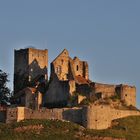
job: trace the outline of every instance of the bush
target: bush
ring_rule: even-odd
[[[121,100],[120,96],[117,94],[115,95],[110,97],[110,99],[114,100],[112,101]]]
[[[90,100],[86,98],[87,99],[85,99],[79,104],[82,105],[90,105]]]

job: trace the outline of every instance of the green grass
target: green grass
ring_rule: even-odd
[[[60,140],[70,140],[68,139],[76,140],[75,136],[74,138],[75,132],[79,131],[79,126],[75,124],[67,122],[64,122],[56,120],[29,120],[27,121],[16,123],[17,122],[7,125],[9,124],[0,124],[0,140],[23,140],[27,139],[32,140]],[[33,130],[21,132],[15,132],[14,129],[17,128],[25,126],[29,126],[30,125],[43,125],[44,128],[43,129],[38,131],[39,130]]]
[[[117,125],[116,126],[112,126],[112,128],[105,130],[85,130],[86,135],[95,136],[101,136],[120,138],[126,138],[128,140],[140,140],[140,117],[138,116],[135,116],[131,117],[127,117],[122,119],[118,119],[114,121],[116,123],[117,121]]]
[[[112,127],[112,128],[105,130],[92,130],[84,129],[80,126],[73,123],[68,122],[64,122],[56,120],[30,120],[22,122],[9,124],[4,124],[0,123],[0,140],[29,140],[55,140],[81,140],[86,139],[85,137],[87,136],[91,138],[95,136],[106,137],[125,138],[128,140],[140,140],[140,117],[136,116],[134,117],[129,117],[121,119],[115,120],[113,124],[118,124],[113,126]],[[43,127],[42,129],[38,130],[27,130],[20,132],[15,131],[16,128],[23,128],[23,126],[32,126],[37,125],[42,125]]]

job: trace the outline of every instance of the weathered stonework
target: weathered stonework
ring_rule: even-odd
[[[75,56],[73,60],[69,55],[69,53],[65,48],[55,59],[51,64],[51,79],[53,79],[55,75],[57,76],[60,81],[62,81],[73,80],[75,76],[80,76],[86,78],[84,79],[88,79],[89,78],[88,73],[88,65],[86,61],[82,61],[78,58],[76,57]]]
[[[42,102],[43,100],[42,97],[43,99],[42,95],[43,97],[42,93],[41,93],[35,88],[28,87],[26,88],[25,88],[19,92],[19,93],[14,96],[18,102],[18,106],[30,108],[35,109],[40,109],[38,108],[42,107]]]
[[[76,91],[77,87],[77,84],[81,84],[79,79],[83,79],[87,82],[89,77],[88,74],[88,65],[86,61],[82,61],[78,58],[76,57],[75,56],[73,60],[69,55],[69,53],[65,48],[56,58],[51,64],[51,76],[50,80],[51,80],[48,90],[46,93],[45,101],[44,101],[46,105],[51,104],[62,104],[62,106],[66,106],[68,102],[69,97],[73,95]],[[83,84],[83,81],[82,82]]]
[[[32,48],[29,48],[25,49],[15,50],[14,65],[14,92],[15,94],[22,89],[28,86],[32,85],[32,83],[37,82],[40,77],[43,76],[45,80],[48,80],[48,50],[41,50]]]
[[[90,105],[92,106],[88,106],[81,108],[70,108],[52,109],[47,109],[33,110],[28,108],[22,107],[14,108],[10,108],[8,109],[6,115],[7,113],[6,119],[5,117],[7,123],[12,123],[10,122],[16,121],[18,122],[22,120],[33,119],[53,119],[70,121],[84,126],[85,128],[92,129],[106,129],[110,127],[113,120],[130,116],[140,116],[140,111],[132,110],[119,110],[112,108],[108,105]]]
[[[57,77],[55,78],[54,78],[51,82],[49,86],[49,88],[46,93],[44,101],[45,106],[50,108],[55,107],[63,107],[67,105],[67,103],[69,96],[70,93],[69,92],[70,87],[69,86],[69,81],[59,81]]]
[[[112,108],[110,107],[112,106],[106,105],[91,105],[83,108],[83,114],[82,112],[83,118],[83,126],[89,129],[106,129],[110,127],[111,127],[111,122],[116,119],[122,118],[130,116],[140,116],[140,111],[132,110],[120,110]]]
[[[120,100],[124,101],[127,106],[131,105],[135,106],[136,104],[136,89],[134,86],[122,85],[115,85],[105,84],[93,82],[89,80],[88,63],[85,61],[81,61],[78,57],[74,57],[74,59],[73,59],[69,56],[69,52],[65,49],[56,58],[51,64],[51,80],[48,91],[47,90],[45,102],[48,103],[55,104],[55,102],[59,104],[60,102],[65,101],[65,105],[67,104],[69,97],[77,93],[81,95],[83,95],[89,98],[93,96],[95,96],[98,98],[109,98],[113,96],[119,96]]]
[[[115,103],[108,105],[98,104],[98,102],[90,104],[89,106],[78,108],[62,108],[64,107],[71,106],[70,101],[71,97],[76,97],[76,105],[80,104],[84,100],[94,98],[99,101],[100,100],[110,99],[113,97],[119,98],[121,105],[124,103],[124,106],[136,106],[136,86],[120,85],[112,85],[93,82],[89,79],[88,63],[85,61],[81,61],[78,57],[74,57],[73,59],[69,56],[69,52],[65,49],[56,58],[51,64],[51,73],[50,80],[48,85],[45,83],[48,79],[48,50],[41,50],[30,48],[27,49],[15,50],[14,87],[15,96],[14,97],[20,101],[18,105],[23,107],[12,108],[8,108],[6,112],[0,112],[0,120],[4,120],[4,115],[8,115],[5,118],[7,123],[14,121],[20,121],[26,119],[55,119],[71,121],[82,125],[90,129],[105,129],[111,126],[111,122],[115,119],[130,116],[136,115],[140,115],[140,112],[136,110],[120,110],[120,108],[115,109],[114,105]],[[41,108],[39,108],[43,106],[50,108],[54,108],[53,109]],[[31,85],[33,87],[27,87]],[[54,109],[55,108],[61,108],[59,109]]]
[[[28,108],[22,107],[18,107],[16,108],[10,108],[8,109],[6,114],[7,114],[6,118],[4,119],[6,119],[6,123],[10,123],[14,121],[18,121],[17,122],[24,120],[33,119],[51,119],[64,120],[74,122],[80,124],[82,124],[82,108],[69,108],[53,109],[46,109],[46,108],[38,110],[33,110]]]
[[[114,85],[105,84],[97,83],[93,83],[92,87],[93,86],[94,93],[97,94],[101,94],[101,98],[104,98],[114,96],[116,92],[115,90],[116,86]]]
[[[125,105],[131,105],[136,106],[136,87],[135,86],[121,85],[120,84],[121,94],[121,99],[125,101],[124,102],[127,104]]]
[[[92,88],[93,90],[92,89],[92,94],[94,94],[100,98],[109,98],[113,96],[117,96],[121,99],[120,100],[124,101],[127,106],[131,105],[136,106],[136,88],[135,86],[123,85],[124,84],[118,85],[111,85],[107,84],[95,83],[91,83]]]

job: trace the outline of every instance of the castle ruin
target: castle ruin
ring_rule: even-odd
[[[15,108],[7,108],[6,113],[5,122],[20,121],[26,119],[53,119],[66,120],[74,122],[84,126],[84,127],[92,129],[105,129],[111,126],[111,122],[115,119],[130,116],[136,115],[140,115],[140,111],[136,109],[136,87],[122,84],[118,85],[112,85],[100,83],[95,82],[90,79],[89,72],[88,63],[79,59],[78,57],[71,58],[68,51],[65,49],[52,61],[51,66],[50,79],[48,79],[48,50],[40,50],[32,48],[26,48],[28,49],[15,50],[14,77],[14,92],[13,103],[18,106]],[[1,111],[0,116],[0,121],[1,119],[2,113]]]
[[[77,84],[81,84],[85,82],[87,83],[89,82],[88,63],[85,61],[81,61],[78,57],[74,57],[74,59],[72,59],[69,55],[69,53],[65,48],[54,60],[51,64],[51,74],[49,87],[46,93],[46,96],[45,101],[47,105],[54,106],[63,106],[63,107],[67,105],[69,100],[69,97],[75,94],[76,92]]]
[[[83,99],[88,98],[96,97],[97,98],[109,98],[115,96],[119,96],[117,97],[121,99],[120,100],[124,101],[127,106],[131,105],[136,106],[136,89],[134,86],[122,85],[124,84],[116,85],[112,85],[99,83],[93,82],[89,79],[89,75],[88,64],[86,61],[81,61],[78,57],[74,57],[73,60],[69,55],[68,51],[65,48],[54,60],[51,64],[51,74],[49,87],[46,93],[46,97],[45,100],[47,105],[56,105],[57,108],[57,104],[60,105],[65,106],[68,104],[69,98],[70,96],[74,96],[75,94],[79,94],[77,98],[82,98],[83,95]]]

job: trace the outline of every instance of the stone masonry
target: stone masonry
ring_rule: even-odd
[[[110,128],[113,120],[125,117],[132,116],[140,116],[140,111],[132,110],[120,110],[112,108],[108,105],[92,105],[90,106],[86,106],[81,108],[79,107],[72,108],[48,109],[44,108],[39,110],[34,110],[27,108],[23,107],[13,108],[9,108],[6,113],[7,115],[5,119],[6,123],[10,123],[14,121],[18,121],[17,122],[24,120],[33,119],[53,119],[69,121],[79,124],[89,129],[105,129]]]
[[[87,128],[92,129],[105,129],[111,127],[111,122],[115,119],[131,116],[140,115],[140,112],[137,110],[130,110],[129,106],[136,107],[136,87],[122,84],[118,85],[114,85],[98,83],[91,81],[89,77],[88,63],[85,61],[81,61],[78,57],[74,57],[73,59],[69,56],[69,52],[65,49],[57,56],[51,64],[51,71],[50,80],[47,85],[48,77],[48,50],[40,50],[32,48],[26,48],[28,49],[15,50],[14,78],[14,97],[21,101],[16,108],[9,108],[4,112],[0,112],[0,120],[4,121],[4,117],[7,123],[14,121],[19,121],[27,119],[56,119],[70,121],[80,124]],[[78,95],[77,101],[77,105],[81,103],[82,101],[96,96],[99,99],[105,99],[113,97],[116,97],[120,99],[120,102],[124,102],[124,103],[128,108],[123,109],[115,108],[108,104],[99,104],[93,103],[87,106],[75,107],[67,108],[71,97],[76,96],[74,95]],[[42,87],[45,87],[45,90],[42,90]],[[47,108],[42,107],[45,105]],[[50,107],[51,109],[47,109]]]
[[[89,129],[106,129],[110,127],[111,127],[111,122],[116,119],[122,118],[130,116],[140,116],[140,111],[136,110],[121,110],[110,107],[112,106],[106,105],[89,105],[91,106],[87,106],[83,108],[83,114],[82,112],[83,118],[82,117],[83,125],[83,126]]]
[[[88,65],[86,61],[81,61],[78,57],[74,57],[74,59],[72,59],[69,55],[69,53],[65,48],[55,59],[51,64],[51,78],[53,79],[56,74],[58,78],[61,81],[73,80],[75,76],[80,76],[86,78],[84,79],[89,79],[88,69]]]
[[[48,50],[42,50],[31,48],[27,48],[25,49],[15,50],[14,65],[14,92],[15,94],[19,91],[28,86],[32,85],[33,82],[37,82],[38,79],[42,76],[43,76],[45,80],[48,80]]]
[[[48,105],[58,104],[62,106],[66,106],[68,102],[70,96],[71,96],[76,92],[76,88],[77,84],[79,81],[79,79],[84,79],[84,81],[88,81],[89,79],[88,67],[88,63],[85,61],[81,61],[78,57],[74,57],[74,59],[72,59],[69,55],[69,53],[65,48],[54,60],[51,64],[51,75],[49,88],[47,92],[46,91],[45,103],[48,107]]]
[[[69,55],[69,53],[65,48],[54,60],[51,64],[51,73],[50,84],[48,89],[46,93],[45,100],[46,104],[56,104],[55,108],[56,106],[57,108],[57,104],[62,104],[62,106],[66,106],[70,97],[76,93],[86,96],[82,99],[85,99],[85,97],[90,98],[93,96],[97,96],[99,98],[110,98],[113,96],[119,96],[120,100],[124,101],[127,106],[131,105],[136,106],[136,87],[134,86],[123,85],[123,84],[118,85],[114,85],[99,83],[93,82],[89,79],[89,75],[88,64],[86,61],[81,61],[78,57],[74,57],[73,60]]]
[[[120,100],[124,101],[127,106],[131,105],[136,106],[136,88],[135,86],[131,86],[122,84],[118,85],[113,85],[98,83],[91,83],[92,88],[93,90],[92,89],[92,94],[94,94],[100,98],[109,98],[113,96],[117,96],[121,99]]]

